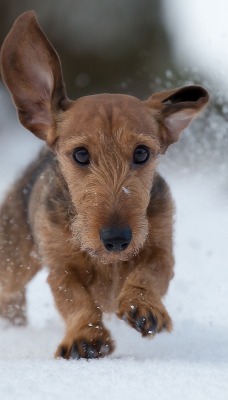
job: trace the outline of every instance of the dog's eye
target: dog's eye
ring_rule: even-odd
[[[149,149],[145,146],[139,146],[134,150],[133,159],[133,163],[137,165],[138,164],[143,164],[147,162],[149,158],[150,154],[150,153]]]
[[[76,163],[83,166],[86,165],[88,165],[90,162],[90,156],[88,150],[86,148],[80,147],[82,148],[76,148],[73,152],[73,158]]]

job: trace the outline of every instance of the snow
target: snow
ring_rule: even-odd
[[[105,323],[111,330],[118,346],[112,356],[99,360],[73,360],[69,361],[53,359],[53,354],[64,332],[64,326],[54,307],[52,297],[46,281],[47,270],[41,271],[28,286],[28,326],[23,328],[9,327],[5,321],[0,320],[0,397],[5,400],[68,399],[97,400],[132,399],[147,398],[196,400],[225,399],[228,392],[228,292],[227,288],[228,276],[227,261],[228,257],[227,234],[228,218],[227,185],[225,189],[225,176],[217,182],[216,172],[196,170],[190,167],[186,170],[182,165],[172,166],[162,161],[161,171],[170,184],[176,203],[175,253],[176,259],[175,276],[171,283],[169,291],[164,301],[174,323],[174,331],[170,334],[160,334],[152,340],[142,339],[138,333],[117,318],[105,316]],[[5,136],[1,137],[0,160],[1,164],[0,197],[24,165],[33,158],[41,143],[17,124],[14,118],[4,119],[5,112],[3,108],[1,122],[1,130]],[[2,102],[3,107],[8,106],[5,97]],[[167,160],[173,155],[171,150],[167,155]]]
[[[124,193],[126,194],[130,194],[130,192],[128,188],[122,187]]]

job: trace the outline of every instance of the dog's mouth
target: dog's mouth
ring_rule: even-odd
[[[87,254],[89,254],[91,258],[103,264],[111,264],[120,262],[129,261],[130,258],[134,257],[138,254],[139,250],[133,250],[117,251],[113,251],[111,252],[104,249],[94,250],[96,249],[86,248],[85,250]]]

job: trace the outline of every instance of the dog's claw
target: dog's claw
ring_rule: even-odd
[[[84,355],[85,358],[90,359],[97,358],[99,355],[99,349],[101,346],[100,342],[92,344],[87,344],[89,343],[84,342],[82,346],[83,351]]]
[[[74,343],[71,350],[70,357],[70,358],[75,359],[79,359],[80,357],[77,345]]]
[[[143,315],[142,317],[138,317],[135,322],[135,327],[137,331],[142,332],[143,332],[146,321],[146,319]]]
[[[62,346],[59,352],[59,357],[64,358],[66,358],[67,354],[67,348],[63,346],[63,348]]]
[[[143,336],[145,336],[149,334],[153,335],[156,333],[157,329],[157,321],[156,319],[150,311],[149,313],[148,311],[147,316],[137,316],[137,318],[135,320],[135,327],[137,331],[141,332]]]
[[[147,318],[149,325],[148,331],[145,333],[149,334],[154,335],[157,333],[157,323],[158,325],[157,318],[150,312],[149,311]]]

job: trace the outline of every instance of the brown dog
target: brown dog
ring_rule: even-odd
[[[43,264],[48,265],[50,271],[48,280],[55,299],[56,305],[66,323],[66,334],[55,355],[67,358],[93,358],[105,356],[113,351],[114,345],[109,332],[104,326],[102,320],[102,312],[114,312],[144,336],[153,337],[155,333],[172,329],[171,320],[161,300],[173,275],[172,233],[173,227],[173,203],[166,183],[156,172],[157,157],[172,143],[177,141],[182,131],[208,102],[208,94],[201,86],[190,86],[154,94],[146,102],[130,96],[106,94],[85,97],[73,102],[66,97],[59,58],[38,24],[34,12],[26,12],[17,19],[3,45],[1,55],[2,76],[13,97],[21,123],[38,137],[46,141],[48,145],[7,195],[0,212],[0,314],[15,323],[25,324],[25,286]]]

